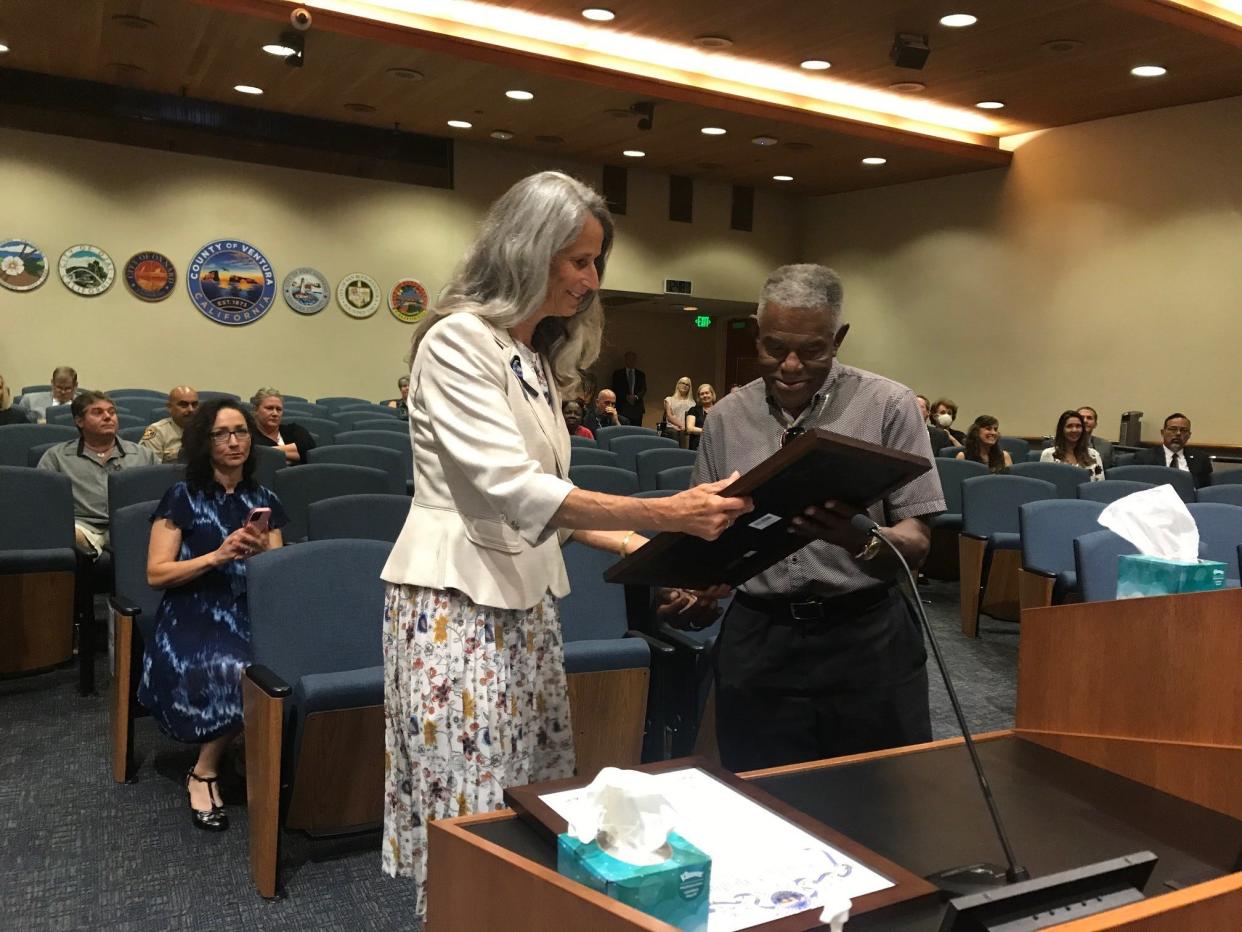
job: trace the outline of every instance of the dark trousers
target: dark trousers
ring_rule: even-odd
[[[723,766],[735,772],[902,746],[931,740],[926,657],[921,630],[896,588],[846,602],[839,611],[829,601],[822,619],[795,622],[786,612],[765,612],[736,598],[725,617],[715,649],[717,735]]]

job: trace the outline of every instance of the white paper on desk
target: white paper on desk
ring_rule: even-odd
[[[823,905],[822,893],[830,889],[852,899],[894,886],[893,882],[695,767],[653,775],[655,788],[678,811],[677,832],[712,857],[711,898],[708,932],[734,932]],[[541,796],[542,801],[567,820],[583,788]]]

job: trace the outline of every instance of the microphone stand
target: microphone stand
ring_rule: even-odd
[[[986,804],[1008,865],[1003,872],[995,865],[979,864],[946,869],[927,877],[945,890],[952,892],[974,889],[979,885],[1003,880],[1008,884],[1030,879],[1029,871],[1017,862],[998,809],[933,629],[923,609],[914,576],[903,554],[881,530],[877,523],[864,514],[855,515],[851,522],[852,526],[881,541],[896,557],[903,569],[913,597],[912,601],[939,667],[954,714],[958,723]]]

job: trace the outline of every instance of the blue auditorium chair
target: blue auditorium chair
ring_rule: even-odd
[[[354,430],[339,432],[336,437],[336,442],[342,444],[358,444],[383,447],[397,452],[402,456],[403,474],[406,479],[411,479],[413,475],[413,455],[410,438],[408,432],[396,432],[385,430]]]
[[[310,464],[332,463],[362,466],[383,471],[392,478],[394,495],[404,490],[406,480],[411,477],[406,468],[408,458],[404,458],[400,452],[391,448],[365,444],[338,444],[318,447],[308,452],[308,460]]]
[[[1064,603],[1078,588],[1074,559],[1073,542],[1075,538],[1100,529],[1098,519],[1105,507],[1103,503],[1076,499],[1059,498],[1025,503],[1019,507],[1022,566],[1019,572],[1019,600],[1022,610]]]
[[[179,463],[139,466],[110,473],[108,477],[108,501],[109,523],[117,510],[136,503],[161,500],[167,490],[185,477],[186,465]]]
[[[1026,462],[1031,449],[1029,441],[1019,437],[1001,436],[998,441],[1001,449],[1009,453],[1014,464]]]
[[[115,619],[113,641],[114,671],[110,689],[111,721],[111,766],[113,779],[120,783],[130,782],[134,778],[133,722],[145,712],[137,702],[136,689],[141,676],[145,646],[154,642],[156,613],[163,594],[147,584],[147,563],[151,516],[158,504],[156,499],[127,505],[114,511],[110,519],[110,546],[113,554],[114,592],[110,599]]]
[[[382,494],[356,494],[340,496],[311,503],[308,512],[308,540],[347,539],[365,539],[395,543],[410,511],[410,499],[408,495]]]
[[[694,466],[690,465],[673,467],[660,471],[656,476],[656,489],[667,489],[682,491],[689,489],[693,481]]]
[[[1195,488],[1193,478],[1189,472],[1164,466],[1139,464],[1139,465],[1116,466],[1106,471],[1106,479],[1122,479],[1150,483],[1154,485],[1170,484],[1182,499],[1186,503],[1195,501]]]
[[[289,517],[289,523],[282,529],[284,540],[289,543],[304,540],[308,533],[308,509],[313,502],[342,495],[375,493],[398,494],[402,490],[396,488],[393,477],[381,470],[351,465],[325,463],[300,465],[295,468],[282,469],[277,473],[273,490],[283,505]]]
[[[1083,602],[1116,600],[1118,574],[1118,560],[1121,555],[1138,553],[1137,549],[1130,543],[1109,529],[1102,529],[1078,537],[1074,539],[1075,570]]]
[[[605,466],[620,468],[619,459],[615,453],[592,446],[572,446],[570,459],[571,467],[592,465]]]
[[[620,467],[637,473],[636,464],[636,457],[639,452],[652,449],[678,449],[677,442],[670,438],[655,436],[629,435],[631,436],[614,436],[609,439],[608,449],[617,455]]]
[[[408,421],[393,416],[371,416],[373,417],[356,420],[350,430],[383,430],[407,435],[409,431]]]
[[[255,468],[252,479],[260,485],[270,490],[274,490],[276,473],[289,465],[285,452],[274,447],[254,446]]]
[[[616,495],[631,495],[639,490],[637,476],[632,471],[610,466],[585,465],[579,466],[570,466],[569,479],[575,485],[585,490]]]
[[[1077,494],[1079,499],[1095,501],[1107,504],[1138,491],[1142,491],[1156,487],[1150,483],[1121,479],[1107,479],[1099,482],[1086,481],[1079,485]]]
[[[640,489],[645,490],[654,490],[658,488],[657,475],[667,469],[686,466],[693,467],[697,452],[675,447],[661,447],[639,451],[635,457],[636,472],[638,476]]]
[[[340,428],[336,421],[330,418],[323,418],[298,415],[300,416],[286,416],[285,419],[302,427],[314,435],[318,446],[330,445],[337,442],[337,435]]]
[[[570,439],[571,447],[579,447],[598,448],[596,441],[592,438],[571,435]]]
[[[384,805],[384,676],[382,644],[384,584],[379,575],[391,548],[386,542],[353,539],[316,541],[263,552],[249,562],[247,587],[253,661],[242,680],[251,874],[260,894],[271,899],[278,894],[281,828],[304,830],[317,836],[355,832],[381,823]]]
[[[363,429],[368,429],[360,426],[362,422],[370,421],[383,418],[401,427],[403,433],[408,431],[407,422],[402,420],[391,412],[387,415],[381,414],[374,410],[364,409],[338,409],[331,412],[331,418],[337,423],[339,432]]]
[[[328,396],[315,399],[315,403],[328,409],[334,411],[357,406],[367,406],[374,403],[367,399],[348,396]]]
[[[63,663],[72,656],[76,565],[74,544],[72,488],[69,479],[61,474],[18,466],[0,465],[0,572],[0,674],[26,673]]]
[[[1242,506],[1242,484],[1236,483],[1227,483],[1229,484],[1206,486],[1197,490],[1197,501],[1203,503],[1218,503]]]
[[[959,538],[960,596],[962,631],[969,637],[977,637],[979,611],[995,554],[999,551],[1018,551],[1020,547],[1019,522],[1019,507],[1027,502],[1056,498],[1056,489],[1050,482],[1019,476],[999,474],[972,477],[962,482],[963,527]]]
[[[1217,561],[1226,564],[1226,587],[1238,587],[1240,574],[1237,559],[1237,548],[1242,542],[1242,506],[1220,502],[1196,502],[1186,505],[1195,522],[1200,536],[1199,555],[1201,559]]]
[[[1066,499],[1078,499],[1078,487],[1084,480],[1088,473],[1083,468],[1060,462],[1020,462],[1015,459],[1009,474],[1024,476],[1049,482],[1056,487],[1058,497]]]
[[[602,449],[610,449],[611,439],[628,436],[639,436],[656,437],[660,436],[655,430],[639,426],[625,425],[609,425],[600,427],[594,431],[596,443]]]

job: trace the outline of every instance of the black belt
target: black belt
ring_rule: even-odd
[[[856,616],[884,603],[894,594],[895,585],[883,584],[835,596],[797,596],[786,598],[768,598],[754,596],[740,590],[735,592],[734,600],[750,610],[767,614],[774,623],[810,623],[830,621],[842,616]]]

